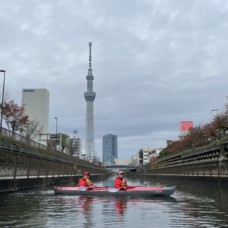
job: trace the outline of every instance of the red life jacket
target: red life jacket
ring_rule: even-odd
[[[83,178],[79,179],[79,181],[78,186],[81,187],[90,187],[94,184],[88,179]]]
[[[127,187],[128,187],[126,180],[126,179],[119,177],[118,176],[115,180],[114,185],[115,188],[119,189],[123,189]]]

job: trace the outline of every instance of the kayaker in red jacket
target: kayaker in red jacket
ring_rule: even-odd
[[[80,179],[79,180],[78,186],[81,187],[87,187],[91,189],[93,188],[93,184],[91,180],[89,179],[90,175],[90,173],[88,172],[84,172],[83,175],[84,176]]]
[[[124,173],[122,170],[118,172],[118,176],[116,178],[114,183],[114,187],[121,190],[126,190],[128,186],[125,178],[123,178],[124,174]]]

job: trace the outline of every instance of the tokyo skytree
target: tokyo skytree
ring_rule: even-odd
[[[94,135],[94,120],[93,101],[95,100],[96,94],[97,93],[93,92],[93,83],[94,77],[92,73],[92,67],[91,69],[92,63],[91,65],[92,60],[91,51],[92,46],[92,42],[89,42],[89,62],[88,75],[86,76],[87,84],[87,90],[84,94],[84,95],[86,102],[86,130],[85,149],[85,154],[90,161],[92,161],[95,157]]]

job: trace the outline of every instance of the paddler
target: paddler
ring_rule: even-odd
[[[83,177],[80,179],[79,180],[78,186],[81,187],[89,187],[87,188],[91,189],[93,188],[93,184],[92,181],[88,178],[90,177],[90,173],[86,171],[86,172],[83,173]]]
[[[128,186],[125,178],[123,178],[124,174],[124,171],[120,170],[118,173],[118,175],[115,180],[114,185],[115,188],[122,190],[126,190]]]

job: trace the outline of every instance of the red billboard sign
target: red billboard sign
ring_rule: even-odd
[[[179,127],[181,131],[187,131],[192,128],[193,128],[193,121],[181,121],[180,123],[180,127]]]

